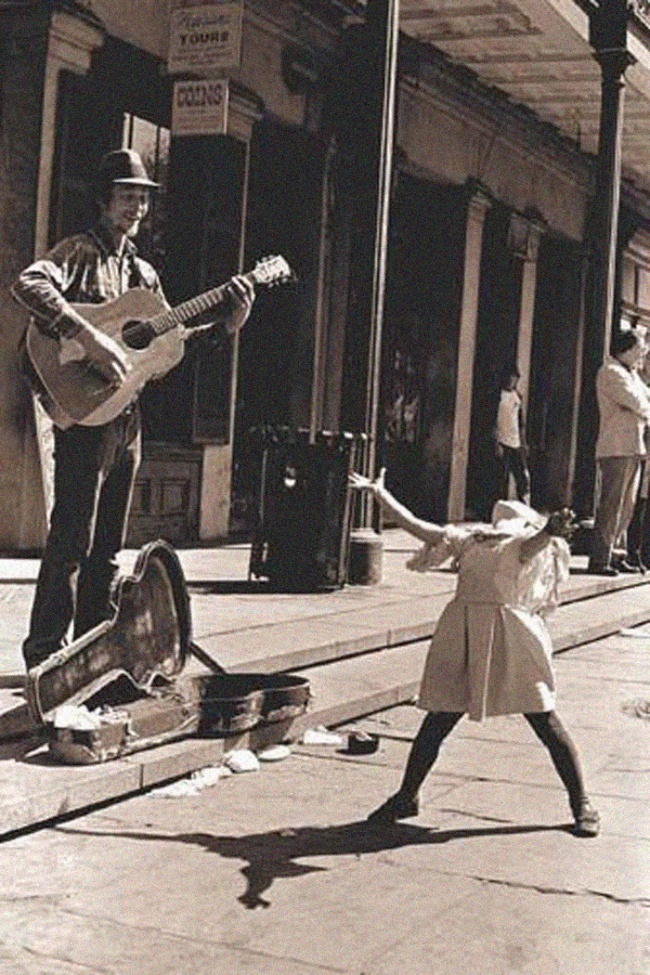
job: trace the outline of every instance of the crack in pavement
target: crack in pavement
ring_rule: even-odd
[[[463,875],[482,884],[500,886],[518,890],[532,891],[537,893],[563,896],[594,897],[601,898],[614,903],[630,906],[638,906],[650,908],[650,898],[623,898],[614,894],[589,888],[573,889],[532,884],[526,884],[519,882],[480,876],[472,874]],[[448,876],[460,876],[455,873]]]
[[[277,954],[246,946],[226,940],[215,940],[211,938],[200,938],[151,924],[135,924],[120,920],[101,913],[91,913],[58,904],[58,911],[63,917],[67,916],[74,919],[103,923],[124,931],[136,933],[144,933],[178,942],[202,946],[206,949],[215,948],[271,961],[288,963],[328,975],[351,975],[349,968],[341,968],[306,960],[297,956]],[[111,975],[112,968],[98,970],[88,969],[90,975]],[[39,957],[39,953],[28,946],[14,942],[14,946]],[[70,964],[77,964],[83,969],[82,963],[76,963],[66,958],[43,955]]]
[[[471,819],[492,823],[515,826],[516,824],[513,820],[490,816],[477,813],[472,813],[466,810],[460,809],[456,809],[452,807],[441,807],[436,811],[443,813],[465,817]]]
[[[8,950],[14,956],[18,951],[40,962],[44,960],[59,965],[64,965],[70,969],[71,975],[73,970],[78,975],[111,975],[110,969],[90,967],[82,963],[76,962],[67,956],[53,954],[37,950],[27,945],[19,944],[15,942],[1,941],[0,945]]]

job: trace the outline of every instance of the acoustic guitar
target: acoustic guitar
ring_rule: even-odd
[[[54,338],[46,335],[32,322],[28,327],[26,341],[29,357],[48,395],[58,409],[54,421],[60,426],[80,425],[93,426],[105,424],[119,415],[138,395],[151,379],[163,376],[178,364],[183,357],[185,340],[197,329],[206,327],[191,323],[219,306],[227,299],[227,283],[169,309],[159,296],[142,288],[131,289],[118,298],[99,304],[72,305],[76,310],[94,326],[117,342],[125,353],[129,367],[126,378],[116,387],[89,362],[81,345],[76,339]],[[294,279],[293,272],[284,258],[278,255],[264,258],[245,277],[257,287],[271,287]],[[61,413],[70,421],[62,421]]]

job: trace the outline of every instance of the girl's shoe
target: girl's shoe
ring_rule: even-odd
[[[396,821],[417,816],[419,811],[419,803],[417,798],[409,798],[404,796],[399,792],[390,797],[367,817],[367,822],[372,825],[385,826],[394,824]]]
[[[581,837],[594,837],[598,835],[600,827],[600,817],[598,811],[593,807],[588,799],[583,800],[575,814],[574,835]]]

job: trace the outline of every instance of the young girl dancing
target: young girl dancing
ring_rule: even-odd
[[[418,791],[437,757],[441,744],[464,714],[477,721],[491,716],[521,713],[548,750],[556,770],[566,788],[573,817],[575,835],[592,838],[599,832],[599,816],[586,794],[578,755],[572,739],[555,711],[555,686],[550,635],[541,613],[558,605],[558,584],[568,578],[570,511],[558,512],[546,518],[521,502],[499,501],[495,506],[491,525],[448,525],[443,527],[418,518],[393,497],[385,487],[383,470],[375,482],[355,472],[349,479],[353,488],[370,491],[398,525],[425,543],[407,567],[425,572],[452,557],[458,572],[457,591],[440,618],[431,641],[419,693],[418,706],[428,712],[413,743],[400,788],[367,818],[373,825],[387,825],[418,814]]]

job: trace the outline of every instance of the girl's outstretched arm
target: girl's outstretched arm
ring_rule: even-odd
[[[351,473],[349,480],[351,487],[358,490],[370,490],[379,502],[384,510],[392,515],[397,525],[424,542],[436,544],[444,538],[444,528],[435,524],[416,517],[409,509],[398,501],[384,486],[385,469],[381,469],[378,478],[374,481],[358,473]]]

